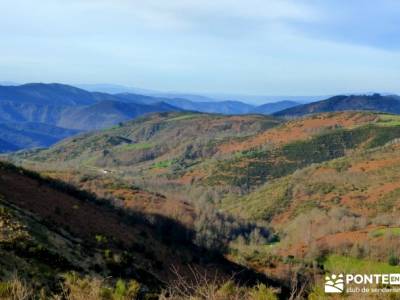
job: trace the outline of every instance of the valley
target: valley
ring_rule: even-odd
[[[264,277],[264,283],[281,287],[273,293],[283,299],[293,292],[299,297],[316,297],[322,299],[320,288],[324,272],[332,272],[360,265],[361,270],[400,270],[397,233],[399,229],[398,214],[400,117],[396,115],[361,111],[323,113],[287,120],[271,116],[253,115],[230,116],[191,112],[165,112],[148,115],[99,131],[80,134],[69,138],[47,149],[35,149],[3,155],[3,159],[22,167],[39,173],[47,180],[56,180],[100,199],[113,209],[146,219],[153,215],[181,224],[183,231],[164,231],[164,222],[158,228],[173,239],[162,252],[167,255],[171,247],[186,251],[178,242],[191,243],[193,247],[219,255],[232,264],[231,272],[240,266]],[[167,256],[159,261],[170,261]]]

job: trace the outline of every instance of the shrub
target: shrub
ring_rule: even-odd
[[[113,296],[114,295],[113,299],[114,298],[116,300],[122,300],[125,296],[127,292],[127,288],[125,283],[123,280],[119,279],[116,283],[116,284]]]
[[[396,255],[392,254],[391,254],[388,259],[388,264],[392,266],[395,266],[399,264],[399,259]]]
[[[107,295],[107,291],[102,286],[103,282],[99,279],[85,278],[81,278],[75,273],[70,273],[65,276],[65,281],[63,285],[63,291],[64,297],[68,300],[93,300],[104,299],[104,296]]]
[[[75,273],[70,273],[65,276],[65,280],[63,286],[63,299],[70,300],[134,300],[138,298],[140,291],[140,284],[134,280],[127,282],[121,279],[117,280],[114,289],[111,284],[107,284],[102,278],[81,277]]]
[[[26,300],[33,299],[33,291],[31,287],[23,280],[19,279],[15,273],[10,280],[6,282],[0,282],[0,299],[19,300]]]
[[[241,300],[277,300],[278,298],[273,289],[269,288],[263,284],[259,284],[253,288],[244,286],[240,286],[231,280],[224,280],[215,276],[210,276],[210,274],[200,272],[199,270],[191,269],[194,280],[188,280],[184,277],[174,268],[174,271],[176,278],[167,288],[167,290],[163,291],[159,299],[162,300]]]
[[[136,299],[138,296],[140,292],[140,284],[136,280],[132,280],[128,283],[127,288],[127,295],[129,298],[127,299]]]
[[[270,288],[266,287],[264,284],[260,284],[250,292],[250,299],[253,300],[278,300],[277,296],[274,291]]]
[[[139,294],[140,290],[140,285],[137,281],[133,280],[126,284],[123,280],[119,279],[116,283],[112,299],[115,300],[132,300],[137,298]]]
[[[312,290],[308,296],[308,300],[321,300],[327,299],[331,298],[327,296],[324,291],[320,286],[314,286],[313,290]]]
[[[238,288],[234,282],[230,280],[229,280],[222,285],[217,292],[218,297],[222,298],[223,299],[230,299],[234,297],[238,294]]]

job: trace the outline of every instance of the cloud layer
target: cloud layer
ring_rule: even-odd
[[[117,83],[155,89],[216,92],[296,95],[303,94],[326,94],[355,91],[377,91],[400,92],[398,85],[400,75],[400,2],[395,0],[368,1],[356,0],[303,1],[275,0],[219,0],[215,1],[173,0],[166,1],[154,0],[139,1],[135,0],[45,0],[39,1],[16,0],[0,2],[0,34],[1,38],[0,57],[0,80],[29,81],[60,81],[72,83],[89,83],[102,82]]]

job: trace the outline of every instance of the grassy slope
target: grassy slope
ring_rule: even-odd
[[[242,198],[227,198],[222,204],[223,208],[232,213],[236,213],[253,220],[260,219],[269,220],[278,231],[282,241],[275,248],[275,253],[282,255],[290,254],[300,258],[309,255],[325,255],[322,253],[335,253],[366,258],[370,260],[387,261],[392,254],[397,255],[398,243],[398,231],[400,183],[400,147],[398,143],[360,152],[352,155],[309,167],[296,172],[291,175],[275,180],[249,195]]]
[[[204,147],[212,147],[211,141],[223,139],[228,136],[243,136],[255,133],[280,123],[272,118],[257,116],[235,117],[202,114],[164,113],[141,118],[107,130],[83,135],[69,139],[48,150],[34,155],[38,159],[42,158],[48,161],[56,160],[80,162],[95,158],[92,162],[97,165],[107,164],[106,157],[111,155],[114,160],[112,166],[123,165],[132,161],[141,162],[156,158],[173,151],[170,155],[178,155],[185,151],[185,146],[191,144],[198,144]],[[143,157],[138,150],[152,150],[152,157]]]
[[[116,177],[131,181],[145,189],[166,193],[170,188],[183,187],[197,174],[200,176],[210,163],[214,164],[214,158],[218,153],[218,145],[233,137],[242,138],[263,132],[267,129],[280,124],[278,120],[263,116],[227,116],[186,113],[167,113],[154,115],[126,123],[122,126],[99,132],[83,135],[69,139],[47,150],[22,153],[13,156],[14,161],[19,162],[23,161],[24,165],[40,170],[67,171],[75,170],[81,173],[99,174],[104,169],[112,170]]]
[[[395,143],[400,136],[400,120],[399,116],[379,115],[379,118],[372,123],[355,127],[335,129],[309,137],[309,138],[288,143],[275,151],[275,160],[277,155],[282,156],[283,165],[275,162],[274,166],[281,169],[285,166],[296,165],[291,171],[299,170],[293,174],[274,180],[245,197],[241,198],[229,198],[224,201],[225,208],[245,207],[249,217],[270,219],[263,215],[265,211],[267,215],[273,216],[280,206],[287,206],[281,201],[289,201],[294,198],[293,194],[294,186],[300,184],[307,185],[307,197],[312,198],[312,194],[328,194],[340,188],[335,182],[328,183],[336,173],[338,178],[343,177],[347,179],[347,173],[354,174],[354,169],[349,170],[350,166],[355,163],[361,164],[366,163],[368,169],[369,160],[378,160],[377,166],[373,171],[381,171],[382,167],[395,167],[390,164],[391,159],[384,160],[389,154],[396,163],[397,147],[390,148],[388,144]],[[361,166],[356,170],[360,173],[355,175],[360,181],[366,178],[365,169]],[[257,152],[246,152],[244,157],[255,157]],[[323,181],[324,176],[318,176],[318,173],[326,173],[330,176],[327,181]],[[315,163],[323,163],[309,168],[303,168]],[[382,181],[387,179],[381,177]],[[332,161],[324,164],[325,161]],[[261,166],[265,168],[265,163]]]
[[[239,209],[245,212],[249,218],[262,218],[270,220],[277,220],[281,213],[289,214],[288,208],[290,208],[291,217],[295,216],[300,206],[304,207],[308,201],[310,209],[314,206],[310,203],[318,202],[318,205],[337,205],[342,204],[347,208],[371,216],[375,216],[379,213],[390,212],[397,203],[393,201],[397,196],[397,183],[398,177],[397,172],[400,167],[399,146],[395,144],[380,148],[362,151],[345,157],[312,166],[298,171],[286,177],[274,180],[247,196],[240,198],[228,198],[224,203],[226,209]],[[361,201],[355,206],[352,199]],[[288,202],[283,205],[282,201]]]
[[[84,135],[67,140],[47,150],[14,156],[15,160],[22,159],[39,163],[34,166],[58,171],[64,168],[69,173],[72,167],[83,173],[91,172],[98,175],[104,169],[112,170],[113,174],[108,176],[120,179],[167,194],[171,188],[174,195],[201,187],[214,189],[220,187],[248,192],[268,181],[272,182],[249,196],[240,200],[224,201],[224,206],[233,211],[240,211],[245,204],[249,215],[267,219],[285,206],[290,199],[294,189],[286,187],[296,178],[289,177],[275,182],[274,178],[282,177],[315,163],[319,163],[347,155],[351,152],[378,147],[400,136],[400,120],[398,116],[351,112],[345,113],[325,114],[287,122],[281,125],[275,120],[259,116],[250,116],[230,117],[213,115],[176,113],[158,114],[138,120],[98,133]],[[329,183],[318,183],[320,187],[314,187],[325,193],[331,188]],[[257,204],[265,193],[269,199],[260,209]]]
[[[356,146],[367,138],[368,129],[360,130],[353,134],[352,130],[375,121],[380,117],[371,113],[353,113],[327,114],[288,122],[284,124],[268,117],[256,116],[242,116],[232,117],[202,114],[187,114],[181,113],[159,114],[124,124],[123,126],[93,134],[84,135],[67,140],[47,150],[14,156],[17,160],[22,158],[38,162],[44,167],[50,163],[49,169],[59,168],[99,171],[103,168],[114,170],[121,177],[132,179],[143,187],[150,185],[151,189],[164,193],[172,189],[174,193],[180,190],[182,195],[188,195],[187,184],[191,185],[190,190],[203,190],[210,186],[228,191],[248,192],[268,180],[286,175],[311,163],[327,160],[343,155],[346,149]],[[303,149],[314,149],[318,152],[311,156]],[[354,136],[360,137],[357,141]]]
[[[372,274],[395,274],[400,272],[400,266],[392,266],[386,263],[372,261],[359,259],[350,257],[346,257],[338,255],[331,255],[325,260],[324,265],[325,269],[330,272],[335,274],[340,273]]]
[[[292,264],[308,263],[315,259],[329,272],[374,273],[397,272],[400,267],[389,265],[398,261],[399,209],[398,198],[400,194],[400,146],[398,142],[398,131],[400,118],[396,116],[381,115],[379,120],[372,125],[348,129],[353,132],[368,130],[373,135],[357,146],[354,151],[346,151],[343,157],[312,165],[296,171],[290,175],[275,179],[246,196],[240,197],[228,197],[223,200],[220,207],[224,210],[251,220],[267,220],[277,231],[280,241],[272,245],[264,246],[253,245],[247,246],[234,244],[231,255],[233,259],[278,277],[285,273]]]

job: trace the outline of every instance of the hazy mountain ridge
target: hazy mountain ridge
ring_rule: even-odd
[[[19,150],[19,147],[6,141],[2,139],[0,139],[0,150],[2,153],[7,152],[11,152]]]
[[[61,106],[86,105],[92,104],[98,101],[95,92],[94,94],[84,90],[67,85],[55,83],[50,84],[36,83],[27,84],[16,86],[0,86],[0,101],[11,101],[21,103],[31,103]]]
[[[282,110],[300,105],[301,105],[301,103],[293,101],[287,100],[282,100],[284,101],[280,101],[271,103],[267,103],[256,107],[251,110],[252,113],[266,114],[268,115]]]
[[[377,94],[373,94],[371,95],[349,95],[351,96],[343,95],[335,96],[325,100],[302,105],[287,109],[274,113],[275,116],[284,117],[297,117],[311,114],[324,112],[345,111],[353,110],[356,111],[371,111],[400,114],[400,98],[394,95],[384,96]]]
[[[188,100],[182,99],[169,99],[165,101],[174,106],[179,107],[185,110],[193,111],[197,111],[206,113],[210,113],[233,114],[246,114],[250,112],[255,106],[238,101],[231,101],[209,102],[193,102]]]
[[[3,141],[0,151],[5,152],[34,147],[46,147],[68,136],[75,134],[80,131],[94,130],[112,126],[147,113],[169,111],[179,111],[182,110],[157,100],[148,104],[138,103],[131,103],[113,95],[96,92],[92,93],[75,87],[59,84],[49,84],[33,83],[19,86],[0,86],[0,123],[2,123],[0,137]],[[52,130],[52,135],[48,134],[48,130]],[[16,124],[21,124],[17,129]]]
[[[106,128],[148,113],[158,112],[179,111],[181,110],[164,103],[157,103],[153,105],[149,105],[132,103],[126,103],[114,101],[110,101],[102,101],[89,106],[67,108],[60,117],[58,124],[63,127],[84,130],[94,130]]]
[[[181,98],[170,98],[154,97],[125,93],[116,95],[118,98],[123,99],[128,102],[141,103],[145,104],[156,103],[161,101],[169,104],[175,107],[178,107],[184,110],[208,113],[219,113],[228,115],[237,114],[244,114],[255,113],[268,115],[281,110],[299,105],[301,103],[293,101],[286,100],[262,104],[258,106],[239,101],[231,100],[224,100],[204,101],[204,99],[193,101]]]
[[[0,152],[6,152],[18,150],[26,148],[47,147],[57,142],[62,139],[80,132],[79,130],[67,129],[43,123],[28,122],[26,123],[0,123],[0,136],[3,141],[13,141],[11,142],[0,146]],[[12,144],[11,148],[6,144]]]
[[[108,94],[96,92],[92,93],[81,89],[66,85],[58,84],[28,84],[20,86],[0,86],[0,120],[4,122],[40,122],[70,128],[59,123],[61,118],[64,124],[79,121],[82,116],[80,111],[84,110],[88,114],[95,116],[99,113],[99,117],[107,113],[107,107],[113,115],[115,124],[128,118],[132,118],[145,113],[157,111],[172,110],[179,110],[178,108],[168,107],[159,100],[149,103],[123,103],[119,97]],[[114,115],[116,108],[122,112],[126,111],[125,116],[118,117]],[[78,129],[82,130],[93,129],[83,125]],[[110,125],[108,123],[104,125],[99,124],[99,128],[103,128]],[[72,128],[76,129],[77,125]],[[143,97],[139,95],[136,97]]]
[[[3,141],[0,151],[5,152],[26,148],[39,147],[46,147],[70,135],[77,134],[76,130],[83,131],[103,129],[148,113],[178,111],[187,110],[214,113],[231,114],[245,114],[256,110],[254,106],[237,101],[207,102],[193,102],[185,99],[156,97],[126,93],[113,95],[102,92],[91,92],[71,86],[57,83],[46,84],[40,83],[31,83],[17,86],[0,86],[0,123],[6,124],[10,123],[9,127],[4,127],[0,133],[0,137]],[[50,135],[46,132],[51,126],[60,128],[56,133]],[[15,128],[17,123],[25,124],[30,123],[30,128],[23,127]],[[35,123],[38,130],[32,130]],[[265,109],[256,113],[265,113]],[[41,128],[45,131],[40,132]]]
[[[277,95],[265,95],[243,94],[212,93],[208,92],[193,93],[174,91],[158,91],[156,90],[139,88],[113,84],[76,84],[76,86],[89,91],[96,92],[100,92],[112,94],[138,94],[153,97],[167,99],[184,99],[196,102],[216,102],[234,100],[246,103],[251,103],[255,106],[260,105],[259,103],[268,102],[273,103],[287,100],[302,103],[308,103],[328,98],[332,95],[293,96]]]
[[[296,117],[311,113],[352,110],[368,110],[392,113],[400,113],[400,101],[398,96],[382,96],[378,94],[355,96],[336,96],[325,100],[304,105],[291,101],[282,101],[256,106],[238,101],[192,101],[180,98],[174,98],[158,97],[127,93],[117,94],[109,94],[102,92],[90,92],[72,86],[54,83],[52,84],[33,83],[17,86],[0,86],[0,123],[6,124],[11,123],[10,128],[19,123],[23,124],[32,123],[29,129],[25,128],[14,129],[12,134],[4,132],[0,137],[4,142],[1,150],[7,151],[24,148],[49,146],[52,142],[56,142],[70,134],[75,134],[77,131],[69,131],[68,129],[83,131],[103,129],[138,117],[142,115],[157,112],[165,112],[194,111],[230,115],[261,114],[273,114],[278,117]],[[40,130],[32,131],[33,122],[40,128],[39,123],[66,129],[50,136],[45,132],[41,135]],[[25,145],[21,141],[26,141]]]

